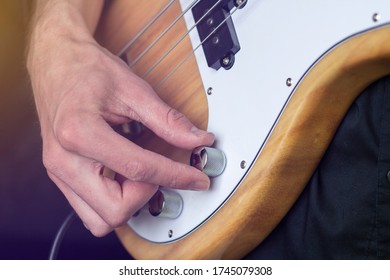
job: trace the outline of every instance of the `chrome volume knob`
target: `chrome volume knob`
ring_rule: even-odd
[[[159,189],[149,201],[148,204],[148,208],[151,215],[162,218],[174,219],[178,217],[181,213],[183,208],[183,200],[179,193],[171,190],[163,189]]]
[[[214,148],[201,146],[194,149],[192,152],[190,159],[190,165],[202,171],[210,177],[215,177],[221,175],[224,170],[226,166],[226,157],[223,152],[219,150]]]

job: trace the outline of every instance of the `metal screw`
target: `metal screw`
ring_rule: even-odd
[[[247,0],[235,0],[235,6],[239,8],[243,8],[246,4]]]
[[[210,95],[212,95],[213,91],[213,88],[211,87],[210,86],[207,90],[207,94]]]
[[[228,57],[224,57],[222,61],[224,65],[229,65],[230,61],[230,58]]]
[[[286,81],[286,85],[289,87],[292,86],[292,78],[288,78]]]
[[[246,161],[244,160],[242,161],[241,161],[240,165],[241,169],[245,169],[246,167]]]
[[[169,230],[168,233],[168,237],[171,238],[172,238],[173,234],[173,230]]]
[[[214,24],[213,18],[209,18],[208,20],[207,18],[207,24],[211,26],[212,24],[213,26],[213,22]]]
[[[233,53],[228,53],[220,60],[221,66],[226,70],[227,70],[231,69],[234,64],[235,60],[235,57]]]
[[[381,15],[379,13],[375,13],[372,17],[372,20],[375,22],[377,22],[381,20]]]
[[[213,36],[212,42],[215,46],[216,45],[219,43],[219,37],[215,36],[214,38]]]

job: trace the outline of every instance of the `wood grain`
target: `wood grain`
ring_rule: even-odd
[[[193,52],[190,39],[186,37],[172,52],[171,51],[145,79],[153,86],[161,99],[187,116],[199,128],[206,129],[208,121],[208,106],[206,96],[194,56],[190,56],[181,66],[166,82],[161,85],[161,81],[186,57]],[[115,54],[148,23],[169,1],[154,1],[152,6],[148,1],[130,1],[120,0],[113,3],[103,16],[96,36],[99,42]],[[167,12],[156,21],[131,47],[126,54],[129,63],[136,59],[140,53],[155,41],[158,36],[164,32],[164,36],[132,67],[133,71],[142,77],[147,70],[157,62],[166,54],[173,44],[180,40],[187,31],[185,23],[182,18],[166,32],[167,27],[181,14],[181,9],[177,0]],[[182,162],[188,163],[189,151],[180,150],[171,146],[157,137],[147,129],[135,142],[143,147]]]
[[[327,148],[341,120],[352,103],[363,89],[376,80],[390,73],[390,27],[386,26],[353,37],[339,45],[321,59],[307,74],[296,89],[263,150],[249,174],[229,201],[209,220],[195,232],[176,242],[165,245],[157,245],[144,240],[126,226],[116,229],[117,234],[124,246],[134,258],[141,259],[234,259],[242,257],[257,246],[276,226],[292,206],[304,188]],[[158,90],[158,94],[168,103],[181,111],[202,128],[207,128],[208,113],[207,102],[195,60],[192,58]],[[156,1],[152,13],[145,1],[132,1],[118,0],[108,11],[100,28],[98,39],[114,53],[149,20],[144,16],[158,11],[164,1]],[[179,151],[158,140],[151,133],[147,133],[137,142],[146,147],[175,159],[184,160],[187,156],[186,152]],[[146,57],[146,61],[135,67],[134,71],[140,74],[150,65],[147,61],[154,60],[166,50],[169,42],[174,42],[178,35],[186,31],[182,21],[178,28],[165,38],[163,42]],[[184,54],[192,49],[188,39],[160,68],[147,79],[152,85],[156,85],[161,77],[170,71],[172,65]],[[152,41],[153,35],[149,34],[128,53],[129,60],[135,57],[139,51]],[[163,24],[159,23],[150,33],[161,32]],[[168,18],[179,12],[177,4]]]

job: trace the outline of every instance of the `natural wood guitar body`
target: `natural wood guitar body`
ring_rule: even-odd
[[[134,258],[143,259],[227,259],[240,258],[256,247],[276,226],[292,206],[306,185],[328,146],[340,122],[351,104],[361,91],[371,83],[390,72],[390,26],[384,26],[349,39],[337,46],[312,67],[296,89],[259,157],[248,175],[234,194],[224,206],[200,228],[186,237],[170,244],[160,245],[145,241],[132,231],[127,225],[117,229],[117,233],[122,243]],[[169,73],[179,59],[193,50],[188,38],[152,72],[146,79],[156,90],[162,99],[185,114],[197,125],[207,129],[208,115],[207,101],[195,58],[190,59],[160,87],[159,82]],[[135,1],[117,0],[107,9],[98,31],[98,40],[112,52],[117,53],[168,1],[154,1],[152,6],[149,1]],[[185,22],[181,21],[132,68],[140,77],[186,30]],[[127,54],[129,63],[152,42],[181,11],[179,5],[175,3],[174,8],[169,10],[160,20],[131,47]],[[136,141],[142,146],[178,160],[187,161],[188,152],[177,150],[162,142],[147,131]]]
[[[195,125],[203,129],[207,128],[208,112],[207,101],[203,89],[202,83],[194,57],[190,57],[179,70],[174,73],[167,81],[160,86],[162,79],[167,76],[182,58],[193,51],[190,41],[187,37],[183,42],[160,63],[145,79],[154,87],[158,94],[166,103],[182,112],[193,121]],[[101,29],[98,34],[102,44],[115,54],[149,22],[169,1],[154,1],[152,6],[148,1],[114,1],[101,23]],[[183,19],[176,23],[132,68],[135,73],[142,77],[147,70],[166,53],[172,44],[178,40],[187,30]],[[176,0],[174,5],[149,28],[132,46],[126,54],[129,62],[137,58],[168,26],[181,12],[179,4]],[[146,148],[187,163],[189,155],[188,153],[171,147],[166,143],[153,136],[150,131],[145,131],[136,141]]]

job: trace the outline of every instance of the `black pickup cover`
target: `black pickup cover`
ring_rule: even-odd
[[[230,11],[235,5],[235,0],[224,0],[219,2],[211,11],[211,8],[219,1],[215,0],[202,0],[197,3],[192,10],[193,15],[196,22],[200,21],[197,26],[197,28],[206,58],[208,66],[217,70],[223,67],[226,69],[230,69],[234,60],[234,55],[240,50],[240,46],[230,13]],[[228,61],[223,59],[228,58]]]

